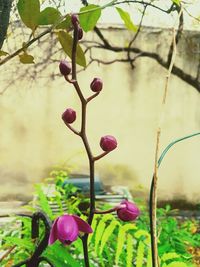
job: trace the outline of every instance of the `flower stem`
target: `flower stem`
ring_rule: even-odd
[[[85,235],[82,239],[83,247],[84,257],[85,267],[89,267],[90,266],[89,262],[88,247],[88,235]]]
[[[79,133],[78,134],[81,138],[85,148],[88,157],[90,169],[90,209],[88,218],[88,222],[91,226],[94,215],[95,205],[95,198],[94,177],[95,177],[94,170],[94,158],[87,138],[86,129],[87,102],[88,104],[88,102],[83,95],[78,82],[77,80],[76,65],[76,54],[78,39],[78,28],[76,24],[74,27],[74,31],[72,53],[72,80],[70,81],[73,85],[79,97],[81,104],[81,129],[80,133],[78,132],[74,132],[75,134]],[[88,247],[88,234],[86,233],[82,238],[84,257],[85,267],[89,267],[90,266],[89,262]]]

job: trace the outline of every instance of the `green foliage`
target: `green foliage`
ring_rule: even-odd
[[[119,222],[117,221],[113,221],[115,220],[111,221],[110,225],[107,227],[102,236],[101,241],[100,249],[100,253],[102,253],[103,250],[108,241],[108,240],[113,233],[116,227],[119,226]]]
[[[40,184],[39,184],[35,185],[35,186],[37,198],[37,203],[38,207],[48,215],[50,219],[53,219],[53,213],[48,200],[46,195],[44,193],[42,189],[42,185]]]
[[[133,266],[140,267],[151,267],[151,249],[150,242],[148,214],[144,207],[140,205],[142,212],[142,216],[134,223],[125,223],[118,220],[118,218],[111,214],[101,215],[95,215],[92,225],[93,230],[93,234],[89,236],[89,254],[92,267],[97,266],[111,266],[115,265],[121,267],[125,266],[129,267]],[[188,246],[199,246],[200,234],[193,234],[196,226],[195,222],[189,221],[179,224],[176,219],[169,216],[171,212],[169,205],[166,209],[158,209],[159,248],[160,264],[161,267],[192,267],[192,257],[187,250]],[[46,179],[48,186],[54,184],[56,190],[49,198],[44,192],[45,184],[40,184],[36,186],[36,201],[35,210],[40,209],[47,213],[52,220],[63,213],[63,200],[69,213],[77,214],[84,219],[87,217],[82,215],[79,207],[79,203],[86,200],[82,197],[75,196],[74,193],[77,193],[76,188],[69,184],[63,184],[67,177],[67,172],[59,169],[50,173],[50,177]],[[15,250],[3,261],[1,266],[5,267],[11,259],[13,265],[20,261],[29,258],[35,248],[35,244],[31,239],[31,218],[17,217],[12,224],[23,222],[23,228],[20,227],[11,229],[11,225],[7,225],[4,230],[0,230],[0,233],[2,241],[1,248],[6,249],[14,245],[16,246]],[[65,247],[58,241],[47,248],[43,255],[49,259],[56,267],[67,266],[65,267],[76,266],[84,267],[82,241],[79,239],[69,246]],[[54,213],[49,202],[56,204],[58,211]],[[41,224],[40,234],[43,230]]]
[[[58,34],[58,39],[65,53],[71,58],[72,54],[72,51],[73,39],[69,33],[63,31],[59,31]],[[76,62],[81,66],[86,67],[86,60],[85,55],[80,45],[78,43],[77,47],[77,51],[76,55],[77,59]]]
[[[181,3],[181,0],[172,0],[172,2],[178,5],[182,4]]]
[[[17,4],[18,11],[21,18],[24,24],[33,31],[37,28],[38,24],[38,20],[40,13],[40,4],[39,0],[19,0]]]
[[[42,11],[40,13],[38,20],[38,25],[46,25],[55,24],[61,17],[61,16],[60,12],[56,9],[52,7],[48,7],[46,8]]]
[[[145,248],[145,244],[141,241],[140,240],[138,246],[137,250],[136,265],[136,267],[141,267],[143,266],[144,256]]]
[[[127,245],[126,249],[127,251],[126,262],[126,266],[128,267],[132,267],[133,257],[133,253],[134,249],[133,244],[133,238],[131,234],[128,234],[127,237]]]
[[[60,23],[56,26],[56,29],[62,29],[66,30],[70,29],[71,25],[72,27],[71,20],[71,16],[69,15],[67,15],[65,19]]]
[[[182,262],[173,262],[169,264],[165,267],[188,267],[188,265],[186,263]]]
[[[4,51],[0,50],[0,57],[3,56],[9,55],[8,54],[8,53]]]
[[[57,267],[61,267],[66,266],[66,267],[71,266],[76,267],[80,267],[79,263],[73,258],[69,251],[68,247],[62,245],[60,242],[56,241],[53,245],[49,246],[48,247],[45,252],[44,255],[46,257]]]
[[[118,12],[125,25],[127,29],[133,31],[133,32],[137,32],[138,28],[136,25],[134,25],[130,17],[129,13],[118,7],[116,7],[116,9]]]
[[[34,62],[34,57],[31,55],[30,55],[25,52],[24,53],[19,55],[20,62],[24,64],[33,64]]]
[[[80,24],[84,31],[87,32],[93,30],[93,29],[95,26],[101,15],[101,11],[100,6],[91,4],[87,6],[80,9],[80,13],[81,12],[91,11],[84,14],[79,15]]]

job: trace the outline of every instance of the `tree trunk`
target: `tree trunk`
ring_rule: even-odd
[[[0,49],[2,48],[4,40],[5,40],[7,32],[7,30],[9,23],[10,13],[12,4],[12,0],[0,0]]]

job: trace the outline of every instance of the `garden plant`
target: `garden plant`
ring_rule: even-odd
[[[103,94],[105,85],[101,77],[95,77],[90,83],[91,96],[85,97],[78,81],[77,72],[77,64],[86,68],[85,55],[79,43],[83,37],[84,32],[94,28],[103,9],[121,3],[117,1],[112,1],[102,7],[91,5],[83,1],[86,6],[81,9],[79,14],[67,14],[64,18],[54,9],[49,7],[41,13],[39,1],[25,0],[18,0],[18,9],[20,16],[25,25],[32,30],[30,39],[34,42],[38,37],[31,39],[39,25],[52,24],[51,28],[40,35],[42,36],[55,29],[61,46],[68,56],[66,59],[62,59],[59,64],[59,69],[68,86],[72,86],[76,92],[80,101],[81,109],[80,115],[72,107],[67,107],[62,116],[63,122],[70,131],[82,140],[88,159],[90,183],[90,193],[88,198],[78,193],[76,188],[70,184],[62,185],[69,173],[59,170],[51,173],[51,179],[56,187],[55,197],[51,200],[56,203],[59,210],[54,214],[49,203],[49,199],[44,193],[41,185],[36,185],[37,207],[29,206],[33,216],[16,216],[15,225],[22,224],[21,230],[9,229],[1,230],[2,246],[9,251],[1,259],[1,263],[6,267],[10,266],[17,267],[22,266],[33,267],[50,265],[55,267],[68,266],[100,266],[173,267],[194,267],[195,263],[189,249],[199,247],[200,237],[198,230],[198,222],[189,220],[179,224],[176,218],[170,216],[173,212],[168,204],[165,208],[157,209],[157,174],[159,166],[169,149],[181,141],[200,135],[200,132],[177,139],[168,145],[159,158],[159,141],[161,130],[158,126],[154,173],[150,190],[149,205],[149,211],[145,206],[145,202],[136,199],[137,204],[125,199],[115,206],[103,205],[96,205],[95,198],[95,163],[119,147],[115,137],[109,134],[102,136],[98,143],[103,151],[100,155],[94,155],[87,134],[87,109],[91,101],[95,101],[99,94]],[[163,103],[164,106],[166,100],[169,80],[173,68],[177,44],[180,32],[178,31],[173,37],[169,60]],[[18,55],[22,63],[32,63],[34,58],[26,52],[32,41],[29,41],[14,54],[8,55],[1,63],[9,60]],[[136,26],[131,21],[129,14],[118,7],[118,12],[128,28],[134,30]],[[183,17],[180,1],[172,1],[171,10],[176,10],[179,19]],[[81,119],[80,130],[72,126],[78,115]],[[31,18],[28,10],[31,2],[36,11]],[[79,205],[84,202],[90,207],[83,211]],[[143,3],[145,8],[150,5],[155,6],[151,3]],[[68,208],[65,212],[63,205],[63,200]]]

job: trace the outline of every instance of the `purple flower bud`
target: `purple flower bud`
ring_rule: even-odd
[[[83,31],[81,27],[79,25],[78,28],[78,40],[81,40],[83,37]]]
[[[71,70],[71,66],[68,61],[64,60],[61,60],[59,66],[60,71],[62,75],[66,76],[70,74]]]
[[[91,90],[94,92],[100,92],[102,89],[103,85],[103,81],[99,78],[94,78],[90,85]]]
[[[71,16],[71,20],[72,24],[74,27],[78,25],[76,24],[79,24],[79,20],[77,15],[73,14]]]
[[[60,240],[64,245],[69,245],[78,238],[79,232],[88,233],[92,233],[93,231],[90,225],[79,217],[75,215],[71,215],[65,214],[65,215],[58,217],[54,222],[51,229],[48,243],[49,245],[53,244],[56,240]]]
[[[76,111],[72,110],[74,109],[69,108],[68,109],[67,108],[63,114],[62,113],[62,118],[65,123],[69,124],[73,123],[76,119]]]
[[[107,136],[102,137],[100,141],[100,145],[102,149],[106,152],[109,152],[113,150],[117,147],[117,140],[115,139],[116,138],[110,135],[105,135]]]
[[[122,220],[123,221],[132,221],[136,219],[140,214],[140,211],[137,206],[133,203],[126,200],[123,200],[120,204],[118,208],[117,207],[117,212],[118,218]]]

